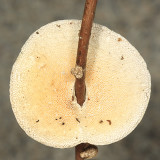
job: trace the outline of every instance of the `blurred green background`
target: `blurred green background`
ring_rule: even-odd
[[[30,34],[40,27],[50,22],[65,19],[81,19],[82,17],[85,0],[0,0],[0,160],[69,160],[74,159],[74,148],[68,149],[57,149],[45,146],[28,137],[20,127],[15,118],[12,111],[9,98],[9,80],[12,66],[18,55],[22,46],[28,38]],[[150,103],[143,119],[136,129],[128,136],[119,142],[106,146],[99,146],[99,155],[94,159],[113,160],[160,160],[160,0],[99,0],[96,11],[95,22],[104,25],[125,37],[127,39],[137,48],[147,63],[152,79],[152,93]]]

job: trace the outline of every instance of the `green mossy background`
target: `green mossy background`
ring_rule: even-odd
[[[9,83],[11,68],[19,53],[22,46],[28,38],[30,34],[40,27],[50,22],[63,19],[81,19],[85,0],[0,0],[0,160],[69,160],[74,159],[74,148],[68,149],[56,149],[45,146],[28,137],[20,127],[15,118],[12,111],[9,98]],[[119,33],[127,39],[137,48],[147,63],[152,79],[152,94],[149,106],[143,119],[136,129],[128,136],[119,142],[106,146],[100,146],[98,156],[94,159],[101,160],[160,160],[160,0],[99,0],[95,18],[95,22],[106,26],[112,30]]]

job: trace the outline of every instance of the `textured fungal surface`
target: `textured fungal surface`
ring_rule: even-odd
[[[51,23],[39,29],[31,35],[23,47],[12,69],[10,87],[10,97],[13,110],[18,122],[24,131],[32,138],[46,145],[61,148],[72,147],[80,143],[85,142],[97,145],[103,145],[115,142],[127,136],[138,124],[141,120],[147,107],[150,95],[150,75],[143,59],[138,52],[125,38],[103,26],[96,24],[93,25],[87,60],[86,77],[86,100],[82,107],[77,104],[74,89],[75,78],[71,73],[71,69],[75,66],[78,43],[78,35],[80,28],[81,22],[76,20],[65,20]]]

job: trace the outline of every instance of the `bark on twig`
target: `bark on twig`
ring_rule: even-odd
[[[75,149],[76,151],[76,160],[81,160],[94,158],[97,154],[98,152],[98,148],[95,146],[88,143],[82,143],[78,145],[77,145]]]
[[[95,13],[96,6],[97,2],[97,0],[86,0],[83,17],[82,21],[81,28],[79,35],[79,41],[77,53],[76,66],[82,67],[83,73],[83,74],[82,78],[76,78],[75,87],[75,93],[77,100],[78,104],[81,106],[82,106],[85,100],[86,91],[85,80],[85,72],[87,60],[87,56],[89,41],[91,33],[92,26]]]
[[[76,77],[75,88],[75,93],[77,100],[77,102],[81,107],[85,101],[86,93],[85,76],[85,72],[87,60],[87,56],[89,41],[91,33],[92,26],[96,8],[97,2],[99,0],[86,0],[83,17],[82,21],[81,28],[79,35],[79,41],[77,53],[76,65],[75,69],[72,69],[72,74]],[[75,147],[76,159],[77,160],[83,160],[88,158],[88,159],[92,158],[97,154],[98,150],[96,146],[88,144],[89,143],[84,143],[80,144]],[[86,147],[87,145],[87,149]]]

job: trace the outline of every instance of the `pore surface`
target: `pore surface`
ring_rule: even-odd
[[[93,25],[87,60],[86,77],[87,94],[85,103],[81,108],[77,103],[74,94],[74,84],[75,80],[70,71],[75,66],[78,43],[78,34],[81,22],[76,20],[65,20],[51,23],[41,28],[34,33],[30,37],[23,47],[13,67],[11,76],[10,91],[10,96],[12,107],[18,122],[25,132],[34,139],[46,145],[61,148],[71,147],[83,142],[86,142],[99,145],[109,144],[119,140],[126,136],[135,128],[142,118],[147,107],[150,95],[150,76],[144,61],[138,52],[128,41],[118,34],[113,32],[107,28],[96,24]]]

